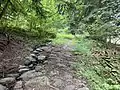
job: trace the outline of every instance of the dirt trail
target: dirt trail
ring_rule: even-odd
[[[47,56],[47,58],[45,62],[44,61],[44,65],[37,65],[35,69],[35,71],[39,72],[43,72],[38,76],[32,75],[36,77],[31,77],[31,78],[27,80],[24,77],[23,79],[25,83],[24,84],[24,90],[90,90],[87,88],[87,84],[86,81],[81,78],[81,79],[76,77],[74,73],[74,70],[73,70],[71,65],[75,62],[75,58],[76,58],[67,48],[65,50],[65,46],[44,46],[46,47],[42,47],[43,51],[41,54],[43,54]],[[21,89],[17,89],[15,90],[19,90]]]
[[[73,42],[69,41],[66,45],[60,46],[61,45],[56,46],[52,45],[41,46],[36,48],[36,49],[31,51],[30,56],[28,55],[29,58],[26,58],[29,59],[26,63],[26,59],[24,59],[22,57],[18,62],[18,59],[14,58],[17,61],[12,63],[13,59],[12,60],[11,62],[7,62],[11,65],[4,65],[7,67],[12,67],[3,71],[9,72],[4,74],[6,75],[3,78],[3,72],[1,73],[2,77],[0,77],[0,90],[89,90],[87,86],[87,82],[81,77],[76,77],[75,72],[72,67],[76,59],[76,56],[71,53],[71,51],[73,48],[74,47],[69,45]],[[9,54],[11,55],[15,55],[15,51],[19,51],[24,52],[22,53],[26,56],[24,51],[21,51],[23,49],[20,49],[18,50],[18,47],[11,48],[13,49],[8,51],[14,51],[14,54],[12,53]],[[26,64],[24,65],[20,65],[21,59],[22,59],[23,64]],[[14,64],[17,63],[17,67],[13,67],[13,63]],[[22,54],[18,53],[16,56],[17,58],[20,55]],[[15,45],[11,45],[11,47],[13,46]],[[8,59],[10,58],[12,57],[8,57]],[[6,55],[8,56],[9,55],[5,54]],[[2,60],[1,63],[3,63]],[[12,70],[11,72],[9,71]],[[0,56],[3,56],[4,54],[3,55]],[[28,64],[29,62],[29,66]]]
[[[60,46],[62,47],[55,47],[51,50],[53,51],[51,52],[48,60],[50,60],[48,65],[45,67],[49,68],[48,70],[49,74],[48,72],[48,78],[49,76],[52,83],[52,85],[56,87],[56,88],[60,88],[57,90],[88,90],[87,85],[86,87],[86,82],[84,80],[80,79],[79,80],[76,76],[75,78],[74,71],[73,69],[72,71],[72,66],[70,65],[74,64],[76,57],[72,55],[70,51],[69,52],[70,48],[69,49],[69,50],[64,47]]]

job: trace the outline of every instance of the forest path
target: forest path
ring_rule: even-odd
[[[46,60],[43,65],[40,64],[35,67],[35,69],[27,72],[22,75],[21,74],[22,80],[22,84],[24,81],[24,87],[18,88],[17,87],[21,85],[19,85],[21,81],[18,81],[15,87],[15,90],[88,90],[86,81],[81,78],[76,77],[74,72],[75,72],[72,67],[72,66],[76,59],[76,55],[75,57],[71,52],[69,47],[68,49],[68,45],[61,46],[57,46],[49,45],[50,46],[45,46],[40,49],[44,50],[41,52],[41,54],[46,56],[47,57]]]
[[[13,71],[9,73],[5,73],[7,74],[3,77],[0,77],[0,90],[90,90],[87,88],[87,84],[86,80],[83,79],[83,77],[76,77],[75,72],[75,71],[72,66],[76,61],[76,57],[71,51],[73,50],[74,46],[72,46],[71,41],[69,41],[65,43],[67,44],[61,45],[50,45],[40,46],[36,48],[29,53],[30,55],[26,54],[29,55],[24,59],[22,59],[24,65],[18,65],[22,63],[18,62],[17,64],[17,67],[14,67],[13,68],[11,64],[5,66],[11,67],[9,70],[12,69]],[[17,51],[17,47],[16,49],[13,51]],[[21,50],[20,48],[19,52]],[[13,63],[15,64],[14,61]]]

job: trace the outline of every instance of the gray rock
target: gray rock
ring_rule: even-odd
[[[25,58],[27,59],[25,60],[33,61],[31,62],[36,62],[36,59],[34,57],[30,56]],[[36,57],[36,56],[35,55],[35,57]]]
[[[30,54],[30,58],[31,56],[32,58],[37,59],[38,58],[37,55],[33,54]],[[32,60],[32,59],[31,58],[31,60]]]
[[[74,77],[69,73],[65,72],[64,79],[68,80],[66,79],[72,79]]]
[[[45,46],[40,48],[42,49],[41,50],[47,51],[49,48],[50,47]]]
[[[34,66],[35,65],[31,64],[27,67],[32,68],[34,68]]]
[[[42,52],[43,50],[39,48],[37,48],[36,51]]]
[[[32,64],[32,63],[36,63],[37,57],[36,59],[31,56],[27,57],[26,58],[26,59],[24,63],[27,67],[28,66]]]
[[[2,56],[3,53],[0,52],[0,56]]]
[[[57,66],[66,68],[66,65],[59,63],[58,62]]]
[[[34,50],[32,48],[28,47],[27,50],[32,52]]]
[[[64,86],[64,82],[60,79],[54,79],[54,84],[52,84],[56,87],[63,87]]]
[[[25,60],[24,65],[28,66],[29,65],[33,62],[29,60]]]
[[[27,67],[23,65],[19,65],[19,69],[27,68]]]
[[[32,52],[35,54],[39,54],[39,52],[35,50],[35,51]]]
[[[50,51],[51,53],[52,48],[50,47],[42,47],[41,49],[44,51],[49,53]]]
[[[38,56],[38,60],[40,61],[45,59],[47,57],[43,55],[39,55],[41,56]]]
[[[42,66],[36,66],[35,69],[36,72],[38,72],[42,70],[43,69]]]
[[[73,84],[73,79],[67,79],[66,82],[67,85],[69,85]],[[74,83],[74,85],[75,85],[75,84]],[[77,86],[77,85],[76,84],[76,86]]]
[[[37,55],[33,54],[30,54],[30,56],[35,57]]]
[[[5,85],[12,84],[16,82],[15,78],[11,77],[6,77],[8,78],[4,78],[0,80],[0,84]]]
[[[8,90],[5,86],[1,85],[0,86],[0,90]]]
[[[29,71],[29,69],[27,68],[22,68],[24,69],[20,69],[19,72],[19,73],[23,73]]]
[[[7,77],[12,77],[16,78],[19,77],[19,73],[14,73],[12,74],[7,74]]]
[[[46,70],[43,70],[41,71],[43,75],[44,74],[46,73]]]
[[[52,76],[59,75],[59,71],[55,70],[54,70],[50,72],[50,76]]]
[[[48,61],[44,61],[43,65],[44,64],[48,64]]]
[[[50,83],[48,77],[44,76],[40,77],[38,77],[31,79],[25,83],[25,87],[27,88],[31,87],[29,88],[38,88],[40,89],[38,90],[43,90],[39,88],[42,88],[41,87],[41,86],[45,86],[50,85]],[[44,90],[46,90],[46,89],[42,89]]]
[[[25,81],[29,81],[28,80],[42,75],[42,73],[40,72],[36,72],[35,70],[31,70],[31,71],[26,72],[21,75],[20,78],[21,79]]]
[[[23,82],[22,81],[18,81],[18,83],[17,81],[14,87],[14,90],[23,90],[22,85],[23,87]]]
[[[85,87],[81,88],[77,89],[79,90],[89,90],[89,88]]]
[[[69,85],[65,87],[64,90],[74,90],[75,89],[75,85]]]

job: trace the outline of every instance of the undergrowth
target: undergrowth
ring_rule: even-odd
[[[92,53],[86,54],[81,54],[81,52],[77,51],[78,55],[77,64],[76,62],[73,66],[76,70],[77,71],[77,75],[80,76],[82,75],[87,78],[88,82],[90,86],[90,90],[120,90],[120,57],[119,55],[120,53],[112,49],[113,50],[107,49],[95,49],[95,47],[92,48],[96,50],[94,50],[89,51]],[[85,45],[86,49],[88,48],[88,52],[90,46]],[[76,51],[75,52],[76,54]]]
[[[54,28],[50,28],[45,30],[40,28],[38,28],[35,30],[31,30],[31,31],[27,29],[23,29],[18,27],[0,27],[0,33],[1,33],[9,35],[10,39],[14,39],[13,38],[20,40],[19,39],[25,42],[33,45],[34,43],[34,45],[41,44],[51,41],[50,39],[52,39],[56,37],[56,30]]]
[[[105,64],[105,61],[101,59],[97,59],[94,57],[86,55],[83,55],[78,57],[78,62],[73,65],[73,66],[76,70],[77,71],[77,75],[80,76],[82,75],[87,78],[88,82],[90,86],[90,90],[120,90],[120,87],[118,79],[119,77],[120,79],[119,72],[118,70],[120,70],[120,69],[116,69],[117,68],[111,69],[107,64],[106,62]],[[119,68],[119,63],[116,67],[118,66]],[[111,64],[115,64],[113,63],[108,63]]]

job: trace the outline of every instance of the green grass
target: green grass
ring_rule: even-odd
[[[67,43],[65,42],[67,42],[74,39],[74,36],[71,34],[59,33],[58,33],[56,38],[54,39],[53,40],[53,44],[59,44],[62,45]]]

